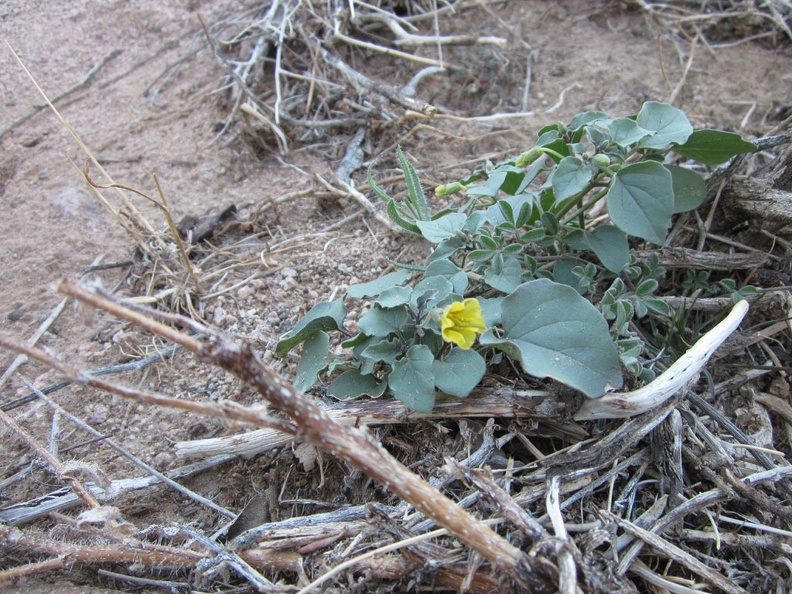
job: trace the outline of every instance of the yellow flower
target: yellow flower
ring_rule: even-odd
[[[463,349],[469,349],[476,340],[476,335],[485,331],[486,329],[479,302],[473,298],[468,298],[463,301],[451,303],[442,312],[439,320],[443,340],[457,345]]]

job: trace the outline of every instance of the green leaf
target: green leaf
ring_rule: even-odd
[[[635,295],[640,298],[649,297],[657,290],[659,286],[659,282],[655,279],[651,278],[647,278],[639,283],[635,290]]]
[[[603,317],[592,304],[570,287],[544,279],[525,282],[502,301],[502,318],[504,335],[499,338],[491,328],[481,336],[480,343],[497,347],[519,361],[526,372],[539,378],[551,377],[580,391],[590,397],[600,397],[609,387],[620,388],[623,381],[616,347],[610,337],[608,326]]]
[[[605,146],[611,138],[609,133],[602,128],[607,126],[610,122],[607,120],[601,120],[585,127],[584,130],[585,134],[588,138],[590,143],[597,148]],[[585,149],[579,154],[586,152]]]
[[[300,362],[297,368],[294,383],[295,388],[300,391],[304,392],[311,388],[315,383],[319,372],[326,367],[329,353],[329,337],[327,333],[320,331],[314,334],[304,342],[303,349]]]
[[[630,263],[630,254],[629,245],[626,236],[623,231],[612,225],[601,225],[590,231],[585,231],[585,239],[591,249],[597,256],[604,266],[610,271],[618,274],[624,267]]]
[[[351,285],[347,290],[347,297],[358,299],[377,296],[385,290],[389,288],[401,285],[412,277],[411,272],[404,270],[394,271],[376,279],[368,282]]]
[[[758,147],[753,143],[743,140],[738,134],[729,132],[712,130],[699,130],[692,133],[685,143],[673,149],[681,155],[709,165],[717,165],[725,162],[735,155],[757,151]]]
[[[641,302],[650,310],[657,314],[664,316],[671,316],[671,311],[670,307],[666,302],[661,299],[653,298],[641,299]]]
[[[457,236],[454,236],[439,243],[429,257],[429,261],[432,262],[441,259],[448,258],[460,248],[464,246],[466,242],[461,238]]]
[[[426,413],[431,412],[435,401],[435,381],[432,366],[434,357],[430,349],[424,345],[413,345],[408,351],[405,357],[396,362],[388,378],[388,385],[395,397],[412,410]]]
[[[500,325],[501,307],[504,297],[496,297],[492,298],[476,297],[480,304],[485,324],[488,328],[498,325]]]
[[[468,196],[486,196],[493,197],[497,195],[500,190],[508,194],[515,194],[524,188],[526,174],[521,168],[511,167],[507,170],[502,168],[493,171],[488,174],[488,178],[482,185],[468,188],[467,193]]]
[[[493,288],[506,293],[513,291],[521,282],[522,268],[518,260],[513,256],[501,254],[497,254],[492,260],[484,275],[484,279],[487,284]]]
[[[426,279],[435,276],[442,276],[451,283],[453,293],[463,295],[469,284],[468,277],[464,270],[457,267],[454,263],[446,259],[434,261],[428,266],[424,275]]]
[[[384,308],[375,303],[373,307],[361,316],[358,324],[360,331],[369,336],[378,336],[383,337],[399,330],[406,324],[413,321],[407,310],[406,306],[402,306],[393,308]]]
[[[409,204],[412,210],[416,220],[429,220],[432,216],[417,172],[404,155],[400,146],[397,146],[397,154],[398,160],[403,171],[408,188]]]
[[[392,220],[404,229],[419,235],[420,231],[414,223],[403,216],[402,207],[393,200],[389,198],[386,207],[386,211],[389,217]]]
[[[486,363],[484,359],[479,353],[472,349],[465,350],[454,346],[442,360],[435,360],[432,365],[434,376],[435,385],[438,390],[455,397],[464,398],[479,384],[486,371]]]
[[[464,228],[468,217],[462,213],[451,213],[436,220],[422,221],[415,221],[416,225],[425,239],[436,244],[453,237]]]
[[[380,306],[386,308],[392,308],[409,303],[412,292],[412,288],[408,286],[398,286],[387,289],[381,293],[377,301]]]
[[[453,287],[449,279],[443,276],[434,276],[425,278],[416,285],[411,296],[411,304],[414,309],[426,311],[434,307],[442,300],[452,293]]]
[[[553,172],[550,178],[550,182],[552,186],[556,201],[559,202],[577,195],[584,190],[592,179],[593,174],[590,168],[578,157],[564,157]]]
[[[697,173],[686,168],[672,165],[664,165],[671,172],[674,195],[674,214],[693,210],[702,204],[706,198],[706,183],[704,178]]]
[[[608,128],[612,141],[619,146],[626,147],[641,141],[646,137],[652,134],[652,132],[641,127],[631,118],[617,118],[609,123]]]
[[[578,114],[572,118],[567,128],[574,131],[578,130],[584,126],[603,119],[607,119],[608,115],[603,112],[597,111],[589,111]]]
[[[351,398],[356,398],[365,395],[369,395],[373,397],[378,397],[382,395],[387,387],[387,383],[383,381],[379,382],[375,376],[367,374],[362,374],[357,370],[349,370],[344,372],[333,380],[327,388],[327,393],[336,398],[343,400]]]
[[[342,326],[346,311],[342,298],[331,302],[322,302],[315,305],[295,326],[292,330],[279,341],[276,347],[277,356],[283,356],[296,345],[306,340],[318,331],[332,331],[339,330]]]
[[[647,101],[643,106],[636,118],[637,125],[653,133],[650,137],[646,138],[639,143],[640,147],[660,150],[666,150],[674,144],[683,145],[692,134],[693,129],[687,117],[682,111],[667,104],[654,101]]]
[[[663,164],[653,161],[646,161],[632,164],[624,167],[618,171],[612,180],[607,195],[607,207],[612,222],[626,233],[660,245],[664,242],[666,231],[670,227],[674,204],[674,193],[671,173]]]
[[[402,344],[396,337],[389,339],[384,339],[367,347],[360,353],[360,357],[368,359],[377,362],[384,362],[390,365],[394,364],[397,358],[403,354],[402,348]]]

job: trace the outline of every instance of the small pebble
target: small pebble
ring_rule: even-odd
[[[227,315],[225,309],[221,307],[216,307],[213,312],[212,321],[215,326],[222,326]]]

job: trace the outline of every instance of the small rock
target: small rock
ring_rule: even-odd
[[[107,419],[109,415],[109,408],[105,405],[101,403],[97,403],[92,407],[91,414],[91,419],[94,424],[100,424],[104,423]]]
[[[212,321],[215,326],[222,326],[227,315],[225,309],[221,307],[216,307],[213,312]]]
[[[159,452],[153,459],[153,464],[157,469],[162,470],[166,470],[170,468],[173,462],[174,458],[173,454],[169,452]]]
[[[297,281],[292,277],[286,277],[278,284],[283,290],[288,291],[294,290],[298,285]]]

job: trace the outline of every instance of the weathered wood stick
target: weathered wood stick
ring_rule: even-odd
[[[400,401],[393,399],[359,400],[342,402],[326,408],[326,412],[338,423],[349,426],[390,425],[438,419],[482,417],[489,418],[527,418],[538,423],[547,432],[577,440],[586,439],[589,435],[583,428],[575,423],[561,420],[571,417],[577,406],[577,399],[561,398],[547,391],[510,388],[506,387],[478,388],[466,398],[450,398],[439,400],[430,413],[419,413],[409,410]],[[258,429],[239,434],[210,438],[176,442],[174,448],[176,456],[183,458],[230,454],[249,457],[292,442],[295,437],[270,429]]]
[[[574,417],[577,421],[584,420],[620,418],[630,417],[647,411],[660,405],[677,393],[696,375],[707,362],[715,351],[737,328],[749,310],[748,302],[744,300],[735,304],[728,316],[696,342],[688,351],[652,382],[637,390],[630,392],[607,394],[598,399],[586,400]]]

